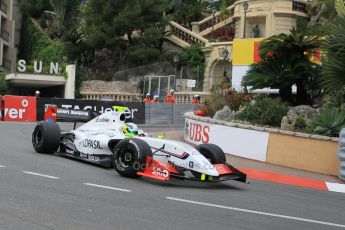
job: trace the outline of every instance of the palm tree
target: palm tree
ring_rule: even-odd
[[[50,3],[53,8],[55,14],[58,21],[58,32],[60,37],[64,26],[68,25],[69,26],[74,19],[73,18],[74,15],[77,11],[78,6],[80,5],[81,1],[77,0],[50,0]]]
[[[329,37],[323,42],[322,47],[325,51],[327,53],[327,57],[323,61],[323,69],[321,79],[321,83],[327,92],[331,93],[336,91],[344,94],[345,80],[345,68],[344,64],[345,56],[345,33],[344,35],[345,27],[345,17],[338,17],[337,19],[331,27]]]
[[[309,55],[307,55],[320,44],[321,38],[318,36],[305,36],[306,29],[302,30],[301,28],[294,28],[290,31],[291,35],[283,34],[273,36],[263,41],[260,47],[260,55],[263,61],[252,65],[250,69],[243,79],[243,85],[248,86],[254,86],[254,88],[275,87],[280,89],[280,94],[283,100],[291,101],[291,85],[296,84],[297,89],[296,104],[303,104],[307,102],[307,88],[312,86],[312,82],[318,77],[319,66],[309,61]]]

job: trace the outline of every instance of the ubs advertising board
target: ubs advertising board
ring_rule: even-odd
[[[37,121],[44,120],[44,113],[46,104],[55,105],[59,108],[63,108],[81,110],[92,110],[97,112],[101,114],[101,113],[114,110],[113,106],[125,106],[129,108],[130,112],[130,117],[128,117],[128,120],[137,124],[145,124],[145,104],[142,102],[131,102],[109,101],[82,100],[70,99],[48,98],[38,98],[36,103],[37,107]]]
[[[266,155],[268,143],[269,134],[266,132],[261,132],[253,130],[245,129],[238,128],[203,122],[186,118],[185,121],[185,129],[184,136],[185,140],[196,145],[210,143],[218,145],[226,153],[255,160],[262,161],[266,161]],[[248,140],[252,140],[249,144]]]

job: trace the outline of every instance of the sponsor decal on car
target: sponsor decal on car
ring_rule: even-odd
[[[90,155],[85,153],[80,153],[80,157],[85,160],[100,161],[100,157],[94,155]]]
[[[65,150],[67,154],[75,155],[74,154],[75,152],[73,150],[67,149]]]
[[[156,176],[159,176],[167,178],[169,175],[169,174],[168,170],[153,166],[152,174]]]
[[[104,123],[108,123],[110,120],[107,118],[96,118],[95,122]]]
[[[100,142],[101,141],[97,140],[86,139],[81,142],[81,143],[83,147],[85,147],[95,149],[103,149],[100,144]]]
[[[193,161],[189,161],[189,167],[192,168],[194,167],[194,162]]]

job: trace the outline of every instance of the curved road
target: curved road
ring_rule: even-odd
[[[345,198],[344,194],[256,181],[247,184],[231,181],[215,184],[208,184],[186,181],[158,182],[146,179],[129,179],[121,177],[112,170],[103,168],[53,155],[36,154],[31,145],[31,133],[35,124],[21,123],[0,123],[0,229],[6,230],[75,229],[100,229],[104,230],[111,229],[168,229],[175,230],[196,229],[200,230],[219,229],[338,229],[345,228]],[[150,128],[146,131],[161,131],[161,129]],[[63,127],[72,127],[68,123]]]

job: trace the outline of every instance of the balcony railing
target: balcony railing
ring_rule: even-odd
[[[1,2],[0,10],[4,13],[7,14],[7,4],[2,1]]]
[[[170,23],[170,29],[171,33],[180,39],[188,43],[188,44],[199,43],[204,43],[208,42],[208,40],[196,34],[180,25],[172,21]]]
[[[224,23],[220,12],[217,12],[216,14],[215,12],[214,19],[212,15],[204,19],[199,22],[198,21],[199,27],[199,33],[200,33],[212,27],[213,24],[214,26],[222,22]],[[234,16],[234,5],[233,5],[229,7],[228,8],[230,12],[229,18],[226,20],[228,20]]]
[[[9,40],[9,32],[5,31],[7,30],[2,29],[1,32],[1,38],[8,42]]]

